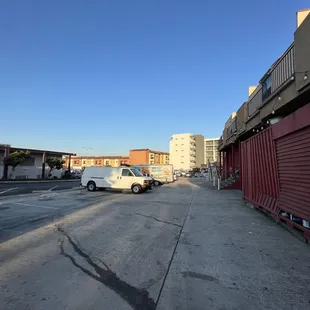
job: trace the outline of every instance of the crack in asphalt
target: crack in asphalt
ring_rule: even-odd
[[[99,266],[94,261],[89,254],[85,252],[77,242],[73,241],[72,237],[61,227],[58,227],[58,231],[63,237],[60,241],[60,253],[71,261],[73,265],[78,268],[86,274],[104,285],[112,290],[119,296],[129,304],[133,309],[140,310],[154,310],[156,307],[155,303],[153,299],[149,297],[149,293],[144,289],[140,289],[133,286],[120,279],[103,261],[99,260],[103,265],[105,269]],[[96,273],[91,272],[86,268],[80,265],[73,256],[67,253],[64,248],[64,242],[66,238],[69,243],[77,255],[85,259],[88,264],[93,267]]]
[[[155,220],[155,221],[171,225],[181,228],[183,226],[175,223],[174,223],[158,219],[157,218],[152,216],[146,215],[139,213],[135,213],[135,214],[148,218]]]

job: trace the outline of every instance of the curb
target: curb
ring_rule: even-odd
[[[63,182],[75,182],[79,180],[80,179],[72,179],[68,180],[58,179],[54,179],[52,180],[47,180],[39,181],[34,180],[24,181],[0,181],[0,184],[20,184],[37,183],[46,183]]]

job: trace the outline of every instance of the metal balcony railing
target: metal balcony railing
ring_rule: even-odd
[[[294,76],[295,70],[295,47],[294,42],[275,63],[271,67],[264,76],[261,81],[262,87],[262,101],[265,102],[270,96],[281,88],[288,81]]]

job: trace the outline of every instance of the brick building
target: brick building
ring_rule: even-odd
[[[100,166],[108,166],[117,167],[121,165],[128,164],[129,164],[129,157],[127,156],[72,156],[71,159],[71,168],[78,170],[83,168],[81,167]],[[68,165],[69,158],[65,156],[64,161],[65,159],[65,165]]]
[[[130,159],[130,163],[131,165],[152,164],[169,164],[169,153],[167,152],[156,151],[148,149],[131,149],[129,155]]]

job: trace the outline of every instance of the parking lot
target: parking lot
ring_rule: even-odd
[[[181,180],[139,195],[129,193],[101,191],[89,192],[83,189],[2,198],[0,206],[1,236],[0,253],[0,308],[6,309],[186,309],[308,309],[310,298],[308,286],[310,266],[308,245],[302,243],[292,235],[258,212],[244,205],[239,191],[217,191],[210,187],[205,179],[194,178]]]
[[[74,188],[79,186],[81,180],[77,179],[75,180],[55,180],[33,181],[28,182],[18,181],[14,181],[6,182],[0,181],[0,197],[10,196],[33,193],[43,191],[53,191],[66,190]]]

